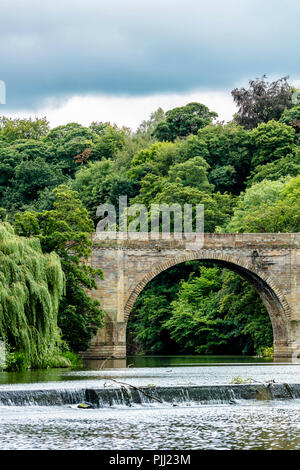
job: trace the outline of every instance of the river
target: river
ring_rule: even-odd
[[[300,364],[288,362],[277,362],[247,357],[156,356],[146,357],[128,357],[126,363],[118,361],[94,362],[76,370],[62,369],[16,373],[0,372],[0,400],[6,396],[13,397],[9,405],[0,405],[0,449],[7,449],[174,449],[178,450],[195,449],[300,449],[300,399],[279,399],[255,400],[251,399],[223,400],[220,391],[223,385],[228,387],[234,377],[252,380],[256,385],[274,380],[279,383],[300,384]],[[133,395],[130,403],[125,402],[126,394],[120,395],[120,382],[151,392],[153,386],[164,388],[169,399],[158,402],[147,398],[137,400]],[[82,389],[96,390],[101,398],[101,407],[93,409],[78,409],[74,403],[80,402]],[[200,391],[197,387],[215,391],[208,401],[196,401],[186,390]],[[34,402],[34,396],[43,396],[47,393],[47,406]],[[59,400],[64,399],[57,402],[56,391],[60,391]],[[24,407],[24,396],[29,399]],[[73,405],[68,401],[71,396]]]

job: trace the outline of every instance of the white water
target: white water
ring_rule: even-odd
[[[234,406],[220,405],[183,408],[122,409],[90,410],[83,410],[60,407],[32,407],[18,408],[10,407],[2,408],[0,414],[0,449],[123,449],[174,449],[178,450],[189,449],[300,449],[300,402],[263,403],[254,405],[238,405]]]

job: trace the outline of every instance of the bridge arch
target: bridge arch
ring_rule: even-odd
[[[291,311],[290,307],[286,299],[276,281],[269,273],[264,271],[256,262],[255,257],[249,262],[235,256],[217,253],[212,250],[201,250],[201,252],[190,252],[178,255],[161,263],[154,264],[151,270],[145,274],[133,288],[129,294],[124,310],[124,319],[127,324],[130,313],[137,298],[149,282],[159,274],[174,266],[188,261],[195,260],[211,262],[221,267],[229,269],[235,272],[245,279],[252,285],[259,295],[268,312],[273,329],[274,347],[275,353],[288,346],[291,335],[290,329]]]

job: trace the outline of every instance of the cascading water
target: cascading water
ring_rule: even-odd
[[[239,401],[274,400],[283,400],[300,399],[300,384],[263,384],[253,383],[255,384],[186,386],[164,387],[133,387],[129,385],[111,388],[98,388],[34,390],[0,390],[0,406],[25,406],[29,405],[46,406],[73,405],[86,402],[95,408],[126,407],[147,407],[157,405],[186,406],[208,404],[233,404]]]
[[[85,401],[85,389],[71,390],[73,389],[58,389],[52,390],[6,390],[0,391],[0,406],[53,406],[79,403]]]

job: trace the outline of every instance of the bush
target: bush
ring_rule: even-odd
[[[23,352],[14,351],[14,352],[8,350],[6,353],[6,365],[5,369],[8,371],[18,372],[23,371],[29,369],[30,365],[27,355]]]

